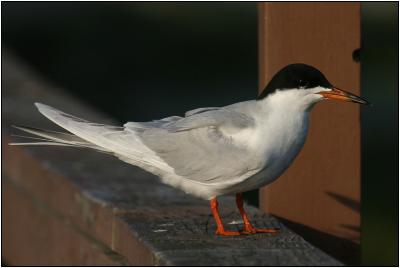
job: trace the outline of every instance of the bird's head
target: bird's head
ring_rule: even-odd
[[[331,84],[319,70],[311,66],[304,64],[292,64],[285,67],[275,74],[269,83],[257,99],[259,100],[271,97],[277,99],[294,104],[297,103],[303,104],[307,107],[311,107],[316,103],[323,100],[334,100],[345,101],[363,104],[369,104],[367,101],[355,95],[335,87]]]

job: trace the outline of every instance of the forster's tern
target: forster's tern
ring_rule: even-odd
[[[309,113],[314,104],[325,99],[332,99],[367,104],[368,102],[355,95],[332,86],[320,71],[313,67],[303,64],[291,64],[279,71],[272,79],[256,100],[245,101],[222,107],[199,108],[188,112],[183,117],[173,116],[149,122],[129,122],[122,126],[112,126],[89,122],[40,103],[36,103],[37,108],[46,117],[72,134],[48,131],[25,127],[15,127],[21,130],[38,136],[34,142],[12,143],[16,145],[53,145],[83,147],[113,154],[121,160],[144,169],[160,177],[162,182],[196,196],[210,201],[212,211],[217,224],[217,235],[234,235],[256,233],[273,233],[277,229],[257,229],[252,226],[243,208],[241,193],[267,185],[279,177],[289,166],[304,145],[308,128]],[[237,206],[243,218],[244,228],[241,232],[228,231],[224,229],[218,210],[217,196],[236,193]]]

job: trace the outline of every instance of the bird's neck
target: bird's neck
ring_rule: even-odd
[[[288,101],[288,98],[280,98],[261,100],[260,104],[262,112],[259,114],[262,114],[258,121],[260,128],[259,139],[261,139],[258,144],[263,144],[267,150],[270,150],[285,154],[287,152],[294,155],[300,150],[304,143],[307,134],[309,117],[310,105],[303,102],[292,102]]]
[[[283,112],[288,113],[299,113],[308,112],[320,99],[314,94],[310,94],[307,90],[301,89],[291,89],[289,90],[279,90],[265,98],[259,101],[262,107],[271,111]]]

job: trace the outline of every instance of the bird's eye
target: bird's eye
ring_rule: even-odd
[[[307,88],[309,86],[309,82],[308,81],[300,80],[298,82],[299,87],[302,88]]]

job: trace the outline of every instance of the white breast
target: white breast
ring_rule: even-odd
[[[287,169],[301,150],[305,142],[308,130],[309,112],[301,105],[285,105],[288,102],[270,101],[265,103],[260,103],[261,107],[254,116],[257,126],[252,134],[248,133],[242,138],[247,140],[247,144],[251,147],[253,152],[258,155],[262,159],[264,168],[252,176],[246,179],[241,183],[234,186],[228,191],[245,191],[258,188],[274,181]]]

